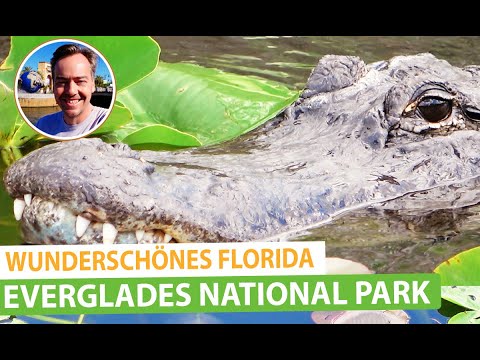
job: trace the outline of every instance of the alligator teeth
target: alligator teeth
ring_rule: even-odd
[[[142,243],[153,243],[154,237],[154,232],[152,231],[146,231],[144,234],[142,241]]]
[[[156,243],[163,243],[165,233],[161,230],[155,230],[154,233],[154,239],[156,239]]]
[[[23,212],[26,205],[26,203],[24,200],[20,199],[15,199],[14,202],[14,215],[16,220],[19,221],[22,217]]]
[[[76,234],[79,238],[83,236],[87,229],[91,221],[79,215],[78,214],[76,221]]]
[[[123,233],[119,233],[115,226],[110,223],[93,223],[92,232],[88,236],[87,234],[88,239],[81,239],[85,241],[90,241],[93,236],[96,241],[98,235],[97,233],[101,224],[102,228],[102,240],[103,244],[114,244],[118,235],[118,242],[124,242],[125,238],[130,239],[129,237],[133,235],[132,231],[127,234]],[[135,230],[135,235],[136,239],[139,244],[148,243],[146,244],[179,242],[170,235],[159,229],[151,230],[147,231],[143,229]],[[18,198],[14,199],[13,207],[14,217],[18,222],[22,219],[25,208],[33,203],[34,195],[32,194],[24,194],[22,198]],[[85,235],[92,221],[78,214],[75,221],[75,231],[77,239],[85,238]],[[47,202],[48,211],[53,211],[55,205],[51,202]],[[35,197],[36,201],[45,201],[40,198]]]
[[[104,223],[103,226],[103,243],[106,244],[113,244],[114,242],[118,231],[116,230],[115,226],[109,223]]]
[[[24,194],[24,200],[28,206],[31,204],[32,198],[32,194]]]
[[[143,230],[136,230],[135,233],[136,238],[139,243],[143,238],[145,231]]]

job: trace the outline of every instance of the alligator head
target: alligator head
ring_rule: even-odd
[[[349,210],[389,201],[406,195],[439,188],[447,189],[454,183],[458,189],[480,176],[480,67],[471,66],[460,69],[428,53],[412,56],[399,56],[386,61],[366,64],[357,57],[328,55],[322,58],[311,74],[301,97],[281,114],[253,131],[223,144],[169,152],[134,151],[122,144],[107,144],[98,139],[83,139],[52,144],[32,152],[12,165],[3,176],[7,191],[15,200],[14,207],[25,241],[31,243],[65,244],[107,242],[126,243],[172,241],[192,241],[203,242],[271,240],[287,239],[297,232],[319,224]],[[476,191],[474,196],[451,197],[450,206],[462,206],[480,201]],[[424,195],[414,206],[427,207],[442,199],[426,199]]]

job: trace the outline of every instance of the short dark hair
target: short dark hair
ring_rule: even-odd
[[[97,66],[97,54],[89,48],[71,43],[73,44],[66,44],[61,46],[56,49],[50,61],[51,65],[52,77],[55,81],[55,67],[57,62],[62,58],[76,54],[81,54],[86,57],[90,64],[92,79],[94,79]]]

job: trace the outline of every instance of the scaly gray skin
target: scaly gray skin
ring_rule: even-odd
[[[430,189],[429,194],[438,195],[436,190],[471,181],[480,175],[480,67],[456,68],[428,53],[414,56],[401,56],[368,65],[356,57],[328,55],[322,58],[310,77],[301,98],[279,116],[253,131],[223,144],[171,152],[133,151],[123,144],[109,145],[98,139],[84,139],[48,145],[20,159],[6,171],[4,178],[7,190],[13,198],[22,199],[25,194],[33,194],[33,202],[23,210],[21,229],[26,242],[55,244],[102,242],[102,224],[106,222],[114,225],[118,232],[115,236],[115,243],[136,243],[135,230],[147,230],[141,242],[161,241],[163,232],[181,242],[262,241],[287,239],[302,230],[330,220],[345,211],[387,201],[411,193]],[[77,214],[92,221],[82,236],[75,235],[75,221]],[[474,197],[462,196],[462,205],[479,201],[476,191]],[[425,203],[427,207],[435,203],[435,197],[426,202],[424,197],[415,206]],[[412,205],[410,200],[402,203]]]

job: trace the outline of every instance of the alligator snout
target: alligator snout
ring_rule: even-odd
[[[150,190],[150,176],[155,172],[155,166],[142,159],[139,154],[123,144],[109,145],[98,139],[80,139],[82,140],[53,144],[46,147],[45,151],[32,153],[17,162],[5,173],[4,180],[6,187],[14,199],[14,213],[17,220],[22,222],[22,229],[28,239],[35,243],[75,243],[79,242],[88,243],[100,242],[107,243],[119,242],[123,243],[142,242],[171,242],[173,237],[159,229],[145,229],[146,216],[135,217],[137,213],[141,215],[149,207],[153,210],[153,202]]]

